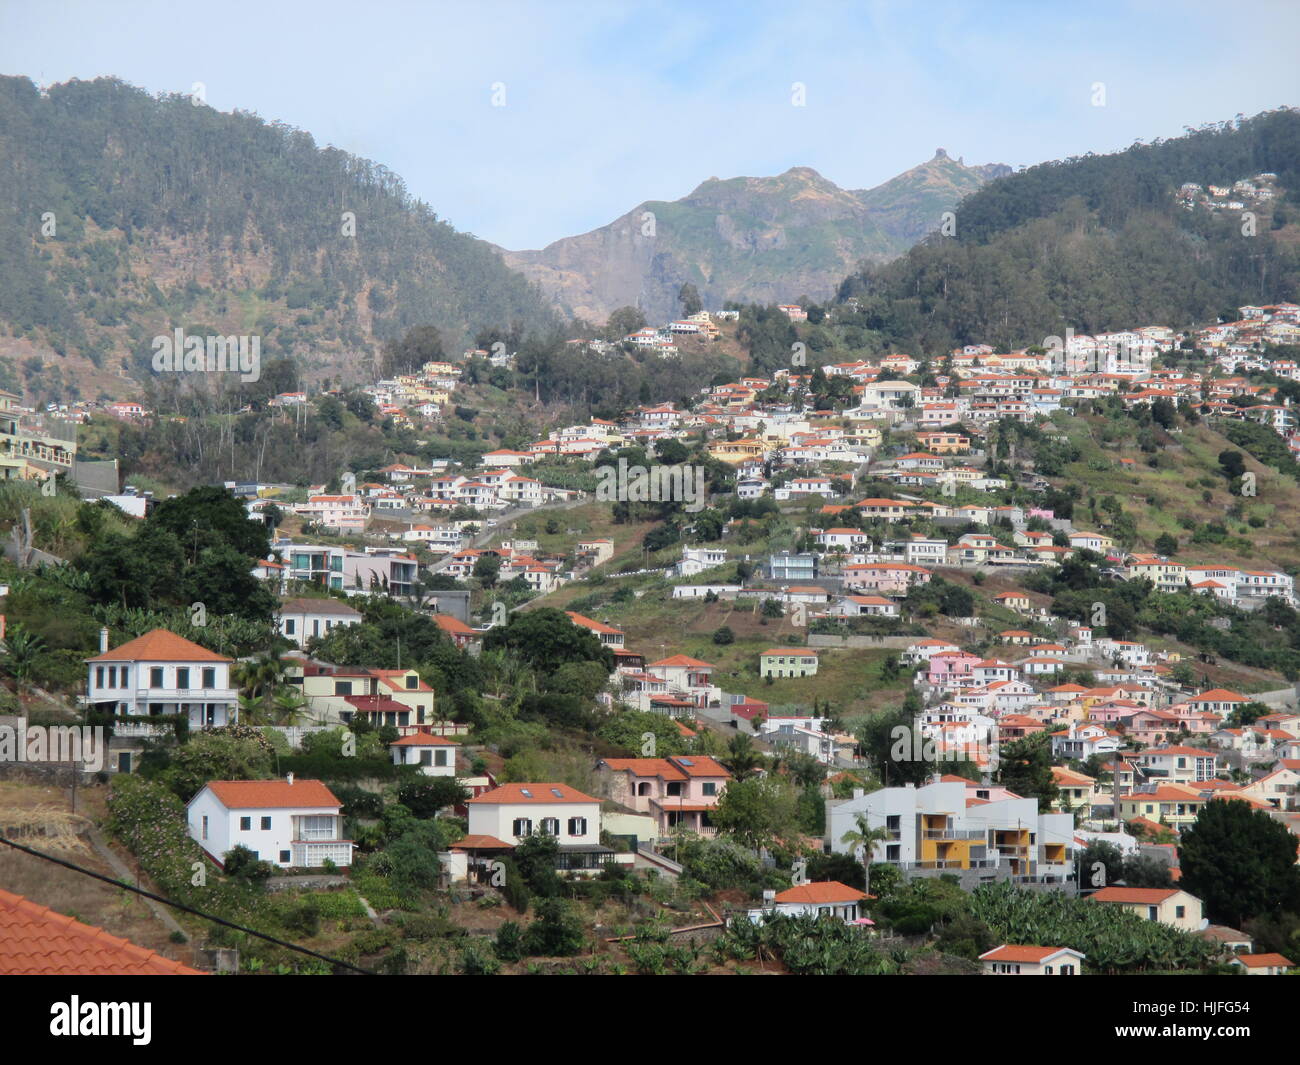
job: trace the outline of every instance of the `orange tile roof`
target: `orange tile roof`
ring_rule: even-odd
[[[1049,946],[1017,945],[1002,945],[979,956],[979,960],[1024,963],[1039,963],[1056,954],[1072,948]],[[1076,955],[1084,956],[1075,950]]]
[[[260,809],[322,807],[339,808],[341,803],[321,780],[296,780],[291,784],[286,780],[259,780],[255,781],[209,781],[206,786],[227,809]]]
[[[599,799],[587,795],[565,784],[557,782],[546,782],[542,783],[513,783],[505,784],[472,799],[468,800],[468,804],[496,805],[500,804],[555,803],[599,803]]]
[[[413,733],[402,737],[392,743],[391,746],[440,746],[444,745],[459,746],[455,741],[444,736],[421,733]]]
[[[701,661],[682,654],[678,654],[651,664],[652,668],[657,666],[678,667],[702,667],[712,669],[712,664]]]
[[[435,624],[444,632],[452,634],[479,636],[478,632],[462,621],[449,615],[437,614],[434,617]]]
[[[183,638],[165,629],[158,628],[86,661],[92,662],[109,661],[177,661],[232,662],[232,659],[219,655],[193,642]]]
[[[489,835],[479,834],[466,836],[451,846],[449,850],[508,849],[513,849],[514,845]]]
[[[1240,962],[1249,967],[1278,966],[1291,967],[1295,964],[1280,953],[1264,953],[1262,954],[1238,954],[1231,960]]]
[[[1116,887],[1107,887],[1099,890],[1088,897],[1097,901],[1148,905],[1160,903],[1178,893],[1178,889],[1155,889]]]
[[[775,901],[779,903],[836,903],[859,902],[865,899],[875,898],[835,880],[824,882],[813,882],[793,887],[775,895]]]
[[[109,933],[98,927],[91,926],[0,888],[0,975],[207,975]]]

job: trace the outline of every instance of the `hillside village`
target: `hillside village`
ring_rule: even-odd
[[[1227,633],[1237,615],[1284,625],[1297,616],[1293,569],[1241,563],[1242,545],[1216,553],[1225,538],[1154,536],[1119,507],[1087,501],[1062,486],[1062,465],[1078,458],[1068,418],[1103,409],[1159,426],[1256,422],[1294,456],[1300,441],[1287,390],[1235,375],[1259,368],[1296,381],[1296,364],[1268,356],[1300,335],[1300,305],[1241,307],[1238,320],[1179,333],[1158,326],[1063,339],[1009,354],[972,344],[935,361],[903,356],[785,369],[708,386],[686,405],[666,401],[547,430],[527,447],[485,451],[479,464],[391,462],[366,478],[305,487],[234,480],[223,489],[271,548],[247,576],[274,598],[272,650],[237,656],[214,650],[202,629],[101,630],[77,703],[88,720],[113,722],[100,776],[124,778],[177,762],[196,736],[266,737],[278,760],[313,768],[237,779],[191,777],[173,827],[229,878],[233,853],[273,878],[323,873],[336,892],[358,865],[373,892],[393,802],[435,815],[423,885],[461,900],[494,898],[508,869],[527,868],[532,891],[555,892],[555,876],[632,884],[698,883],[707,847],[750,839],[767,864],[738,895],[697,895],[689,906],[724,960],[741,923],[804,915],[870,928],[875,884],[947,883],[989,908],[1005,888],[1110,904],[1188,936],[1155,946],[1149,964],[1281,973],[1293,965],[1268,941],[1211,921],[1204,900],[1180,888],[1179,840],[1211,803],[1233,803],[1300,836],[1300,709],[1278,666],[1244,669],[1186,643],[1137,635],[1126,603],[1194,596],[1210,626]],[[593,669],[589,693],[601,750],[546,780],[520,775],[528,760],[492,738],[491,715],[444,690],[449,656],[501,668],[542,636]],[[457,400],[463,366],[441,361],[364,389],[386,418],[437,423]],[[412,667],[348,641],[378,623],[387,602],[428,621],[444,646],[436,684]],[[969,959],[990,974],[1095,972],[1117,964],[1062,943],[1024,945],[1009,936]],[[752,827],[727,802],[746,788],[794,786],[811,806],[773,836]],[[10,398],[6,450],[18,481],[59,473],[22,420],[86,416],[78,406],[37,415]],[[710,464],[707,510],[677,510],[689,498],[629,487],[628,469],[679,467],[693,458]],[[675,334],[715,334],[735,313],[701,314],[624,338],[670,359]],[[165,501],[131,488],[100,493],[126,520],[148,524]],[[358,736],[387,785],[338,774]],[[1229,492],[1250,503],[1259,474],[1219,456]],[[689,640],[647,621],[693,611]],[[270,399],[273,409],[310,408],[319,398],[298,391]],[[1209,375],[1172,367],[1182,350],[1209,358]],[[1115,885],[1094,875],[1099,861],[1136,870]],[[793,874],[771,869],[773,850],[796,855]],[[149,421],[139,404],[108,411],[116,418]],[[1126,475],[1136,459],[1120,455],[1101,465]],[[853,680],[866,665],[885,699]],[[589,478],[618,471],[612,497]],[[461,965],[483,965],[480,948],[464,947]],[[649,529],[639,550],[626,539],[629,528]],[[723,618],[705,642],[698,625]],[[801,305],[779,311],[804,322]]]

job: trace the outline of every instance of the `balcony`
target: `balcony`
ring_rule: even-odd
[[[314,841],[295,840],[292,844],[292,863],[293,867],[315,868],[322,866],[327,860],[340,867],[350,867],[353,843],[345,840]]]
[[[978,830],[932,829],[925,829],[922,837],[927,840],[944,840],[948,841],[971,840],[983,841],[986,837],[986,832]]]

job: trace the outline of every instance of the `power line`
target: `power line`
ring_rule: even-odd
[[[344,968],[363,975],[378,975],[372,971],[364,969],[343,961],[234,923],[167,898],[82,867],[73,863],[19,844],[0,835],[0,842],[19,851],[161,903],[220,925],[245,933],[273,944]]]

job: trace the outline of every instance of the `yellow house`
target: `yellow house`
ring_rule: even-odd
[[[710,456],[720,461],[735,465],[750,460],[761,460],[765,452],[766,446],[762,441],[752,438],[745,438],[737,441],[718,441],[710,445],[708,449]]]
[[[1177,888],[1150,889],[1119,887],[1105,887],[1088,897],[1095,902],[1123,907],[1146,919],[1160,922],[1169,926],[1187,931],[1198,931],[1202,925],[1202,905],[1201,900]]]
[[[394,670],[347,669],[330,672],[311,665],[290,668],[287,672],[288,682],[299,686],[315,717],[327,724],[349,721],[354,714],[363,713],[379,725],[408,726],[434,723],[435,694],[414,669]]]
[[[1120,811],[1122,820],[1129,821],[1142,818],[1180,829],[1195,822],[1206,801],[1196,789],[1176,784],[1160,784],[1150,791],[1131,793],[1120,798]]]
[[[774,648],[760,654],[760,674],[764,677],[803,677],[816,675],[818,666],[818,651],[806,648]]]
[[[1083,815],[1087,816],[1096,798],[1096,781],[1093,777],[1059,766],[1052,766],[1052,774],[1058,789],[1058,797],[1053,804],[1056,809],[1064,811],[1067,807],[1071,809],[1082,809]]]

